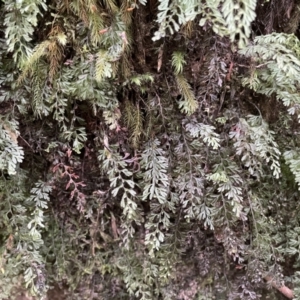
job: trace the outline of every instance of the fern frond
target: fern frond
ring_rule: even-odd
[[[130,128],[132,123],[134,122],[133,117],[133,112],[135,107],[134,106],[130,101],[126,100],[125,102],[124,111],[124,118],[125,124],[127,128]]]
[[[76,0],[78,1],[73,1],[70,3],[70,7],[73,12],[80,17],[87,27],[89,24],[89,20],[88,15],[87,8],[84,2],[80,0]]]
[[[42,73],[38,71],[36,71],[32,79],[32,88],[33,92],[32,105],[33,112],[36,117],[41,118],[44,116],[48,116],[50,112],[50,109],[46,102],[47,102],[45,98],[44,99],[44,94],[43,92],[45,84],[45,79]]]
[[[113,72],[111,63],[109,62],[108,53],[108,52],[104,50],[100,50],[97,55],[95,73],[95,79],[99,82],[100,82],[105,78],[110,78]]]
[[[50,62],[49,75],[49,79],[51,83],[53,79],[59,68],[60,67],[63,56],[63,51],[61,47],[56,40],[51,40],[53,41],[49,44],[47,56],[49,57]]]
[[[3,128],[8,134],[12,142],[16,143],[14,144],[18,144],[18,143],[17,139],[20,133],[19,132],[18,127],[18,123],[14,120],[8,120],[8,118],[0,118],[0,127],[4,127]]]
[[[63,46],[65,46],[67,43],[67,37],[65,33],[63,32],[59,32],[55,37],[59,44]]]
[[[121,113],[119,109],[117,107],[114,111],[110,110],[104,111],[103,114],[105,121],[105,123],[109,126],[110,130],[113,130],[118,129],[119,125],[119,123],[118,122],[121,117]]]
[[[125,77],[123,78],[128,78],[132,76],[131,70],[131,66],[129,58],[129,54],[128,56],[127,51],[125,51],[125,55],[123,55],[120,61],[120,66],[121,74]]]
[[[115,0],[105,0],[103,1],[106,8],[107,9],[113,13],[117,13],[118,11],[119,10],[117,5],[116,4]]]
[[[256,7],[256,0],[240,0],[236,1],[232,0],[226,0],[222,6],[222,12],[227,24],[227,28],[228,28],[231,40],[234,41],[237,35],[239,39],[238,43],[240,48],[244,47],[247,42],[249,36],[251,32],[251,22],[255,19],[256,15],[255,11]]]
[[[91,40],[92,44],[95,45],[99,44],[101,42],[102,38],[101,34],[98,33],[105,28],[105,24],[104,19],[103,19],[101,14],[97,11],[96,11],[87,17],[89,17],[89,26],[88,26],[90,30]]]
[[[134,76],[129,79],[130,83],[135,84],[138,86],[140,86],[144,83],[149,82],[153,82],[154,80],[153,76],[151,74],[147,73],[143,74],[139,74],[135,76]]]
[[[133,122],[132,127],[131,132],[132,130],[131,138],[130,136],[134,148],[138,148],[139,143],[141,135],[143,131],[143,116],[139,107],[138,105],[135,109],[133,116],[134,116],[134,124]]]
[[[195,96],[191,88],[191,87],[184,76],[180,75],[176,75],[175,77],[176,79],[177,85],[179,89],[182,94],[182,98],[183,98],[179,103],[179,107],[181,111],[189,115],[193,114],[196,110],[198,107],[198,103],[195,98]]]
[[[122,15],[121,17],[123,21],[126,25],[126,26],[130,26],[132,23],[132,11],[135,7],[134,8],[134,4],[131,4],[125,1],[123,1],[120,9],[122,13]]]
[[[83,1],[81,0],[76,0],[76,1],[71,2],[70,7],[75,14],[83,21],[85,26],[90,30],[90,34],[91,40],[94,45],[100,44],[102,37],[100,33],[99,35],[99,31],[103,30],[105,28],[104,23],[103,15],[100,13],[100,9],[97,4],[98,3],[94,0]]]
[[[194,27],[194,21],[189,21],[183,26],[182,30],[186,37],[187,36],[189,38],[191,38]]]
[[[174,69],[175,74],[177,75],[183,72],[183,67],[186,63],[185,59],[184,58],[184,53],[183,53],[179,51],[176,51],[172,53],[172,66]]]
[[[128,128],[130,136],[130,140],[134,148],[137,148],[140,140],[140,137],[143,131],[143,123],[144,119],[142,115],[141,111],[138,105],[136,106],[132,103],[126,99],[125,103],[124,114],[124,120],[127,128]]]
[[[40,58],[46,54],[48,49],[51,44],[51,41],[47,40],[43,42],[36,46],[31,56],[29,57],[28,58],[24,65],[22,69],[22,72],[17,82],[18,85],[22,83],[24,79],[32,73],[34,69],[36,64],[40,59]]]

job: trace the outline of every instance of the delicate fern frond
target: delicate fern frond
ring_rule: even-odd
[[[109,62],[108,53],[108,52],[104,50],[100,50],[97,55],[95,71],[95,79],[99,82],[100,82],[105,78],[109,78],[112,76],[112,72],[113,72],[111,63]]]
[[[202,26],[207,22],[212,23],[213,30],[218,34],[223,35],[229,35],[232,41],[238,40],[239,47],[243,47],[245,45],[250,34],[251,24],[256,15],[255,12],[257,0],[242,0],[236,1],[232,0],[220,1],[222,0],[212,1],[205,1],[207,2],[199,5],[199,1],[193,0],[187,1],[175,0],[171,3],[167,0],[159,0],[157,21],[160,25],[159,30],[155,32],[153,39],[154,41],[166,36],[166,29],[172,34],[180,29],[180,26],[192,21],[196,18],[197,15],[203,15],[199,25]]]
[[[76,15],[78,15],[83,21],[86,27],[90,29],[91,40],[94,45],[96,45],[100,43],[102,39],[100,32],[105,28],[104,23],[103,14],[101,14],[101,10],[98,6],[97,1],[93,0],[83,1],[81,0],[71,1],[70,7]]]
[[[300,190],[300,160],[299,149],[295,149],[297,150],[293,150],[285,151],[283,154],[284,158],[290,169],[292,173],[295,177],[295,182],[296,182],[298,186],[298,190]]]
[[[180,75],[176,75],[175,77],[176,79],[177,85],[179,89],[182,94],[182,98],[179,102],[179,107],[181,111],[189,115],[193,114],[196,110],[198,107],[198,103],[192,90],[191,87],[184,76]]]
[[[39,71],[36,71],[32,79],[32,88],[33,92],[32,105],[33,112],[36,117],[41,118],[44,116],[48,116],[50,112],[49,101],[51,99],[45,99],[44,95],[45,83],[45,79],[42,73],[42,71],[43,66],[41,66],[41,71]]]
[[[29,57],[28,58],[22,69],[22,72],[19,78],[18,79],[18,84],[21,84],[26,77],[32,74],[33,71],[37,62],[41,59],[40,58],[47,54],[47,51],[51,44],[51,41],[47,40],[36,46],[31,56]]]
[[[45,0],[34,0],[29,3],[26,1],[20,1],[8,0],[3,3],[5,13],[4,24],[6,26],[5,31],[5,35],[7,39],[8,48],[8,52],[13,52],[13,60],[21,66],[24,58],[26,59],[30,54],[32,49],[30,47],[28,43],[32,40],[32,37],[34,32],[34,28],[37,24],[38,20],[38,15],[41,15],[41,8],[46,11],[48,7]]]
[[[196,138],[201,137],[204,143],[216,150],[216,149],[220,148],[220,137],[215,131],[215,127],[201,123],[194,122],[190,122],[185,125],[185,128],[189,133],[192,138]]]
[[[55,74],[56,74],[61,64],[61,63],[63,56],[63,51],[61,47],[57,42],[58,41],[53,40],[49,45],[48,50],[47,56],[48,56],[50,61],[49,68],[49,78],[50,82],[52,82]]]
[[[134,148],[137,148],[139,144],[140,138],[143,131],[143,123],[144,119],[143,118],[142,113],[139,107],[134,105],[129,101],[125,101],[124,116],[124,120],[129,131],[130,135],[130,139],[132,144]]]
[[[157,16],[157,21],[160,25],[159,30],[155,32],[153,39],[154,41],[160,39],[166,35],[166,30],[169,30],[171,34],[179,30],[181,25],[186,23],[195,19],[195,18],[199,12],[199,3],[197,0],[183,1],[179,0],[175,0],[171,3],[167,0],[159,0],[158,8],[159,12]]]
[[[7,171],[8,174],[12,175],[16,174],[17,165],[22,162],[24,157],[24,152],[22,148],[18,146],[17,139],[17,134],[18,134],[16,121],[9,121],[8,119],[0,118],[0,171]]]
[[[172,201],[168,201],[169,191],[169,180],[167,172],[168,166],[168,159],[164,150],[160,146],[160,142],[156,139],[149,142],[148,147],[144,150],[142,154],[141,167],[144,169],[142,174],[143,178],[143,200],[151,199],[151,209],[153,213],[147,221],[145,227],[147,231],[145,238],[145,243],[149,250],[149,255],[153,258],[156,251],[160,249],[166,237],[165,233],[171,225],[170,216],[169,212],[175,210],[175,205]]]
[[[231,40],[233,41],[238,37],[238,44],[239,48],[243,48],[246,45],[251,32],[251,24],[256,16],[255,12],[257,0],[237,0],[239,1],[231,0],[227,0],[223,2],[222,8],[222,12],[225,19]]]
[[[299,108],[300,102],[300,94],[298,88],[297,88],[300,84],[299,76],[300,72],[300,43],[298,38],[294,34],[289,35],[282,33],[274,33],[271,34],[255,38],[254,44],[240,51],[240,53],[252,58],[258,64],[263,64],[264,68],[258,68],[251,74],[242,80],[243,85],[252,87],[256,92],[268,95],[276,94],[277,98],[281,100],[285,106],[289,107],[288,112],[292,115],[297,114],[300,121],[300,112]]]
[[[230,135],[235,141],[234,145],[237,154],[242,156],[241,159],[251,175],[259,177],[262,170],[261,166],[262,162],[268,165],[269,164],[275,178],[279,178],[281,171],[279,158],[281,153],[279,147],[274,138],[274,132],[268,129],[268,124],[259,116],[248,115],[246,119],[241,118],[239,122],[230,133]]]
[[[135,84],[140,87],[144,83],[151,82],[151,84],[154,80],[154,78],[151,74],[147,73],[144,73],[146,74],[139,74],[135,76],[132,76],[129,80],[125,82],[124,85],[128,83],[128,81],[132,84]]]
[[[119,109],[117,107],[114,111],[111,110],[107,110],[103,112],[103,116],[105,120],[105,122],[109,127],[110,130],[115,130],[120,128],[119,123],[118,123],[121,117],[121,113]]]
[[[116,0],[105,0],[103,1],[106,8],[113,13],[117,13],[119,9],[115,1]]]
[[[172,53],[172,65],[174,69],[175,74],[177,75],[181,73],[182,73],[184,65],[186,64],[186,62],[184,58],[184,53],[177,51],[176,51]]]

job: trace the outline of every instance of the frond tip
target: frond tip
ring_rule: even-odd
[[[97,55],[96,65],[95,72],[95,79],[99,82],[100,82],[105,78],[110,78],[112,75],[113,69],[112,71],[112,66],[108,58],[108,52],[104,50],[100,50]]]
[[[184,58],[184,53],[183,53],[179,51],[176,51],[172,53],[172,66],[174,69],[175,74],[177,75],[183,72],[183,67],[186,63],[185,59]]]
[[[179,107],[181,111],[189,115],[193,114],[196,110],[198,107],[198,103],[195,98],[195,96],[191,88],[191,87],[187,81],[186,78],[181,75],[177,75],[176,78],[177,85],[179,89],[182,94],[182,98],[179,103]]]

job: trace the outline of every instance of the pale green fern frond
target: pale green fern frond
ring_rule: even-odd
[[[133,83],[137,85],[137,86],[141,86],[143,83],[152,82],[154,81],[154,79],[152,75],[148,73],[144,73],[146,74],[141,74],[134,76],[129,79],[130,83]]]
[[[195,96],[191,88],[191,87],[187,81],[186,78],[181,75],[177,75],[175,76],[177,84],[177,85],[179,89],[182,94],[182,98],[179,102],[179,107],[181,111],[189,115],[193,114],[196,110],[198,107],[198,103],[195,98]]]
[[[299,173],[300,167],[300,162],[299,149],[295,149],[297,150],[292,150],[284,152],[284,158],[286,162],[289,166],[290,170],[293,174],[295,177],[295,182],[297,183],[299,191],[300,189],[300,171]]]
[[[95,79],[99,82],[100,82],[105,78],[110,78],[112,75],[113,69],[112,71],[112,66],[109,60],[108,56],[108,52],[104,50],[100,50],[97,55],[95,71]]]
[[[243,86],[249,86],[257,92],[268,96],[275,94],[282,102],[288,108],[288,112],[292,115],[297,114],[300,120],[300,111],[299,107],[300,103],[300,94],[298,88],[300,84],[299,76],[300,72],[300,43],[297,37],[294,34],[274,33],[255,38],[254,43],[246,48],[240,51],[241,54],[251,58],[253,62],[260,66],[256,68],[254,72],[242,80]]]
[[[18,84],[22,83],[22,82],[26,77],[32,73],[34,69],[36,64],[40,59],[43,56],[47,53],[47,50],[51,44],[51,41],[47,40],[36,46],[32,54],[27,60],[24,64],[23,69],[22,67],[22,72],[19,78],[18,79]]]
[[[114,110],[107,110],[103,112],[103,116],[105,120],[105,122],[109,127],[110,130],[115,130],[119,128],[119,120],[121,117],[121,113],[119,109],[117,108]]]
[[[59,44],[63,46],[65,46],[67,43],[67,37],[65,33],[63,32],[59,32],[55,37]]]
[[[45,81],[44,74],[41,73],[43,72],[36,71],[32,79],[32,89],[33,93],[32,102],[31,102],[34,115],[39,118],[41,118],[44,116],[48,116],[50,112],[50,106],[47,100],[49,100],[48,99],[44,97],[44,91]]]
[[[199,24],[202,26],[207,22],[209,22],[216,33],[222,36],[226,35],[230,37],[231,41],[238,41],[238,46],[243,47],[246,43],[251,31],[251,24],[256,16],[255,12],[257,0],[231,0],[221,1],[223,0],[206,1],[200,4],[198,0],[191,0],[187,1],[177,0],[170,1],[166,0],[159,0],[157,19],[157,21],[160,25],[159,30],[155,32],[153,39],[154,41],[166,36],[166,31],[168,31],[172,34],[180,29],[180,27],[194,20],[198,14],[202,16]]]
[[[184,58],[184,53],[183,53],[179,51],[176,51],[172,53],[172,66],[174,69],[175,74],[179,74],[182,73],[183,69],[183,67],[186,63],[185,59]]]
[[[231,40],[234,41],[236,38],[238,41],[238,46],[241,48],[245,46],[247,42],[251,32],[251,24],[254,20],[256,16],[255,12],[257,1],[255,0],[237,0],[239,1],[231,0],[227,0],[223,2],[222,8],[222,12],[225,19]]]

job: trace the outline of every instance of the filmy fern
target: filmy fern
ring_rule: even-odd
[[[124,118],[127,127],[129,131],[130,137],[133,147],[137,148],[142,134],[143,132],[143,118],[142,113],[139,107],[134,105],[129,101],[125,101]]]
[[[243,84],[253,89],[258,92],[268,96],[275,94],[278,99],[282,101],[284,105],[288,107],[288,113],[300,116],[299,112],[300,96],[298,89],[299,84],[300,62],[300,43],[297,37],[293,35],[289,35],[282,33],[275,33],[255,38],[254,44],[240,51],[240,53],[253,58],[258,66],[246,77],[243,80]]]
[[[165,156],[165,151],[159,147],[161,143],[157,140],[153,140],[142,154],[141,166],[144,171],[143,174],[143,190],[142,201],[151,200],[151,210],[156,213],[150,216],[145,226],[148,232],[145,237],[145,243],[149,248],[150,255],[153,256],[155,251],[159,249],[165,238],[164,230],[167,230],[170,226],[170,218],[169,211],[175,211],[174,203],[168,200],[169,194],[169,179],[167,174],[168,166],[168,160]],[[160,224],[164,227],[162,231]]]
[[[198,14],[203,16],[200,22],[201,27],[207,22],[212,23],[212,27],[215,32],[223,36],[228,35],[232,41],[238,40],[238,46],[241,48],[245,46],[250,35],[252,22],[255,18],[256,0],[244,0],[236,1],[230,0],[224,1],[218,0],[216,1],[208,0],[201,4],[197,1],[184,1],[178,0],[170,2],[167,0],[160,0],[158,8],[159,12],[157,16],[157,21],[160,25],[159,30],[155,32],[153,39],[154,41],[166,36],[166,29],[172,34],[180,29],[180,26],[194,20]]]
[[[174,69],[175,74],[177,75],[181,73],[182,73],[184,65],[186,64],[186,62],[184,58],[184,53],[177,51],[176,51],[172,53],[172,66]]]
[[[27,1],[6,1],[4,5],[4,10],[6,11],[4,23],[6,26],[5,34],[7,41],[8,47],[8,51],[13,53],[14,61],[21,65],[27,57],[31,55],[32,50],[29,44],[33,37],[34,28],[37,26],[38,18],[42,10],[47,10],[47,6],[44,0],[34,0],[29,2]]]
[[[124,240],[124,245],[127,250],[133,237],[135,232],[133,223],[139,224],[143,220],[140,208],[136,202],[136,191],[137,185],[133,179],[133,172],[126,167],[132,163],[132,162],[128,157],[122,158],[121,156],[106,148],[99,152],[98,160],[101,164],[104,171],[108,174],[110,182],[111,192],[112,197],[116,197],[121,194],[120,199],[120,205],[123,210],[124,223],[122,233]],[[104,140],[104,145],[108,142]],[[105,140],[108,138],[105,136]]]
[[[177,75],[175,78],[178,87],[180,92],[182,93],[182,98],[179,102],[179,107],[181,111],[189,115],[193,114],[196,110],[198,107],[198,103],[192,90],[191,87],[187,81],[186,78],[181,75]]]
[[[24,152],[22,147],[18,146],[17,135],[18,137],[18,125],[15,120],[11,120],[11,121],[7,118],[0,118],[0,124],[1,128],[0,133],[0,169],[2,172],[5,171],[11,175],[16,173],[18,166],[18,164],[22,162],[24,157]]]
[[[241,159],[251,175],[260,176],[260,172],[262,172],[262,163],[269,165],[275,178],[279,178],[281,171],[279,159],[281,153],[277,144],[274,139],[274,132],[270,131],[266,122],[259,116],[248,116],[248,119],[240,119],[240,121],[231,132],[230,135],[235,141],[234,146],[238,155],[242,155]],[[259,163],[257,159],[261,159],[261,163]]]

